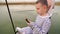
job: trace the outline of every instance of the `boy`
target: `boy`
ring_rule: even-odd
[[[49,10],[48,5],[48,4],[47,0],[38,0],[36,3],[36,8],[38,15],[35,22],[34,23],[30,21],[29,20],[29,24],[27,21],[27,24],[28,26],[24,28],[18,28],[20,27],[15,28],[19,31],[20,34],[47,34],[48,31],[51,25],[51,23],[48,15],[47,15]]]

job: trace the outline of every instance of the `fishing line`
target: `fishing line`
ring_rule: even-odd
[[[10,11],[7,0],[5,0],[7,8],[9,15],[11,22],[14,32],[16,34],[15,29],[12,18]]]

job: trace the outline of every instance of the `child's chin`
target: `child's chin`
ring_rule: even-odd
[[[41,14],[43,13],[39,13],[37,14]]]

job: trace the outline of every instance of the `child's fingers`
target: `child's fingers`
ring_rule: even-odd
[[[25,19],[27,23],[31,23],[30,22],[27,18]]]
[[[27,23],[26,21],[26,23],[28,27],[30,23]]]

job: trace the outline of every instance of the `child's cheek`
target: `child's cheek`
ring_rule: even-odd
[[[37,13],[39,13],[39,10],[36,10]]]
[[[37,10],[38,15],[39,14],[42,13],[41,10]]]

